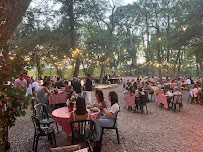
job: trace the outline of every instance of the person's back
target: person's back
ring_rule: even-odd
[[[37,92],[39,88],[39,85],[37,81],[34,81],[32,84],[32,88],[34,88],[34,91]]]
[[[86,91],[92,91],[92,80],[89,76],[88,78],[87,76],[85,86]]]
[[[77,81],[72,81],[71,84],[72,85],[75,92],[77,93],[81,93],[81,83]]]

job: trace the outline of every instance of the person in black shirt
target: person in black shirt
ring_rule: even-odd
[[[57,77],[57,81],[54,86],[54,88],[62,89],[60,88],[63,87],[63,83],[61,82],[60,81],[60,77]]]
[[[81,84],[78,80],[77,82],[75,77],[74,77],[72,82],[71,83],[72,86],[74,90],[77,94],[81,94]]]
[[[89,74],[86,74],[85,91],[86,89],[86,98],[87,104],[92,104],[91,94],[92,88],[92,79]]]

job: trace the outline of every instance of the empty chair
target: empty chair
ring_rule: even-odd
[[[171,89],[170,86],[171,85],[166,85],[165,84],[164,89],[168,91]]]
[[[51,118],[49,117],[47,109],[47,105],[43,103],[38,103],[40,104],[36,104],[34,107],[34,113],[35,117],[39,120],[40,124],[45,125],[43,126],[47,126],[49,127],[51,123],[54,123],[55,121]],[[58,126],[56,122],[57,131],[58,131]]]
[[[40,124],[39,120],[36,118],[34,114],[31,115],[32,118],[35,130],[33,145],[33,150],[36,152],[37,152],[38,141],[40,136],[48,136],[48,138],[50,141],[50,142],[53,147],[57,147],[56,144],[56,142],[54,130],[52,127],[41,127]]]

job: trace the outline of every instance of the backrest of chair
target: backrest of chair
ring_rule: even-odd
[[[36,104],[34,107],[34,111],[35,117],[37,117],[38,120],[45,119],[47,119],[48,118],[47,105],[43,103],[38,103],[40,104]]]
[[[170,85],[166,85],[165,84],[164,89],[169,90],[170,90]]]
[[[174,95],[173,98],[173,102],[176,103],[182,103],[182,95]]]
[[[77,136],[77,140],[82,143],[83,142],[85,142],[87,138],[90,138],[92,136],[94,127],[94,122],[91,120],[78,120],[80,121],[75,121],[71,122],[71,124],[72,138],[73,138]],[[75,127],[76,125],[77,127],[77,128]]]
[[[115,127],[117,122],[118,113],[120,112],[120,108],[119,106],[119,110],[116,114],[116,118],[115,116],[114,121],[113,127]]]
[[[35,131],[36,132],[41,130],[40,126],[40,122],[39,121],[35,116],[34,114],[31,114],[32,120],[34,125]]]

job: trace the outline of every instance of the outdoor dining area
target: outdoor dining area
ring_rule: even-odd
[[[162,85],[158,84],[157,85],[154,89],[149,85],[150,81],[147,80],[137,79],[137,82],[132,79],[131,83],[128,79],[125,85],[124,92],[125,105],[129,110],[131,109],[135,111],[136,113],[136,109],[140,109],[138,107],[139,105],[142,114],[144,113],[143,108],[145,105],[146,109],[146,110],[148,114],[147,106],[147,102],[156,102],[156,105],[160,105],[158,106],[163,107],[166,109],[172,108],[175,112],[177,107],[178,107],[180,111],[183,106],[183,100],[181,90],[188,90],[188,100],[187,98],[188,103],[196,103],[203,104],[203,94],[201,84],[198,78],[196,79],[199,81],[195,81],[192,85],[191,83],[189,84],[186,82],[187,80],[181,82],[180,80],[175,82],[172,80],[171,82],[167,82]],[[143,97],[141,102],[139,101],[141,96],[136,93],[138,92],[143,92]],[[139,85],[141,80],[143,85]],[[151,84],[153,84],[152,81]]]
[[[88,86],[88,82],[90,78],[86,78],[84,88],[80,84],[78,89],[75,85],[75,83],[81,84],[76,78],[69,84],[67,80],[59,79],[58,80],[53,87],[50,86],[50,81],[49,83],[45,80],[41,87],[39,87],[37,91],[33,86],[32,108],[33,112],[31,115],[34,124],[35,130],[33,145],[33,150],[38,152],[38,142],[40,142],[39,136],[48,136],[49,143],[55,148],[50,149],[51,152],[55,152],[61,149],[69,149],[73,148],[74,150],[78,149],[79,152],[101,151],[102,137],[104,129],[116,129],[117,139],[119,144],[119,137],[117,125],[116,121],[119,110],[117,93],[113,92],[109,92],[109,99],[108,103],[112,103],[111,104],[110,108],[103,96],[102,91],[96,89],[95,95],[97,102],[96,104],[88,99],[88,95],[86,91],[78,91],[81,93],[76,93],[77,91],[83,89],[88,90],[88,87],[93,88],[92,87],[92,82],[90,86]],[[71,143],[71,145],[67,147],[57,147],[56,142],[56,133],[59,134],[62,132],[60,131],[67,133],[67,143]],[[57,88],[57,82],[63,84],[60,86],[58,86],[60,89]],[[108,121],[108,124],[105,124],[105,121]],[[107,107],[110,111],[108,113]],[[44,94],[41,96],[42,92]],[[59,129],[61,127],[61,131]],[[70,84],[72,85],[65,85]]]

